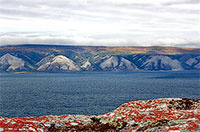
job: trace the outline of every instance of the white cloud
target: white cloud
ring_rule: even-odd
[[[113,44],[118,45],[132,45],[133,43],[139,45],[162,45],[172,43],[180,46],[188,42],[194,44],[199,43],[200,23],[200,18],[199,14],[200,10],[200,5],[198,0],[139,0],[81,0],[43,0],[39,1],[33,0],[0,0],[0,27],[1,31],[0,42],[1,45],[21,43],[36,43],[67,44],[70,42],[72,44],[86,44],[90,45],[94,44],[103,45],[109,45]],[[29,32],[33,33],[37,33],[39,37],[28,37]],[[6,33],[9,36],[1,36]],[[16,39],[13,35],[20,37]],[[52,37],[52,35],[57,35],[57,37]],[[18,35],[23,32],[22,36]],[[163,38],[159,40],[158,38]],[[194,45],[198,47],[200,46]]]

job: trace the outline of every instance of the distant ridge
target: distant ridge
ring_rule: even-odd
[[[200,48],[193,48],[171,47],[164,47],[154,46],[148,47],[120,46],[116,47],[98,46],[81,46],[59,45],[49,45],[27,44],[22,45],[0,46],[0,60],[4,60],[1,58],[6,54],[10,56],[16,57],[24,62],[24,68],[14,68],[6,69],[11,66],[4,61],[0,62],[0,72],[16,72],[20,71],[35,72],[41,71],[41,70],[38,70],[40,66],[37,64],[47,56],[58,56],[60,55],[71,60],[76,67],[79,67],[80,70],[69,70],[67,67],[66,70],[60,70],[59,66],[68,66],[72,65],[72,63],[68,65],[67,62],[58,62],[61,64],[56,64],[50,65],[47,58],[46,66],[50,66],[52,70],[44,69],[44,66],[41,72],[57,72],[80,71],[162,71],[185,70],[200,70]],[[55,68],[51,66],[58,67],[59,68]]]
[[[16,45],[8,45],[0,46],[1,47],[39,47],[37,46],[42,47],[108,47],[106,46],[83,46],[79,45],[81,46],[77,45],[57,45],[43,44],[18,44]]]
[[[35,47],[39,46],[44,47],[112,47],[110,48],[117,47],[125,47],[129,48],[127,47],[143,48],[176,48],[191,49],[200,49],[200,48],[194,48],[186,47],[170,46],[101,46],[93,45],[95,46],[89,45],[72,45],[68,44],[70,45],[66,45],[58,44],[59,45],[55,44],[47,44],[43,43],[45,44],[23,44],[7,45],[0,45],[0,47],[21,47],[25,46],[30,47]]]
[[[10,48],[30,48],[40,48],[38,47],[47,48],[49,51],[49,48],[65,48],[84,49],[93,50],[95,49],[100,51],[105,50],[103,51],[114,52],[120,52],[119,54],[156,54],[165,54],[169,55],[178,54],[200,54],[200,48],[194,48],[176,47],[170,47],[154,46],[150,46],[146,47],[142,46],[83,46],[65,45],[60,45],[36,44],[19,44],[21,45],[16,45],[0,46],[0,51],[4,49],[5,48],[9,49]]]

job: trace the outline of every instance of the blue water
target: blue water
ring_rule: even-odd
[[[14,117],[33,116],[52,115],[75,114],[101,114],[109,112],[113,110],[124,103],[135,100],[143,100],[161,98],[181,97],[194,98],[200,98],[200,71],[188,71],[186,72],[132,72],[100,73],[53,73],[49,74],[45,73],[41,74],[37,73],[33,74],[0,74],[0,114],[4,117]]]

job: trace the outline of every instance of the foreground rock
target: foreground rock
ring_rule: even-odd
[[[39,131],[37,132],[50,131],[54,132],[57,131],[81,131],[85,132],[92,131],[98,131],[102,132],[106,131],[108,132],[112,131],[135,132],[140,132],[147,131],[145,132],[156,131],[189,131],[200,131],[200,99],[178,99],[180,98],[169,99],[165,99],[160,99],[144,101],[135,101],[124,104],[113,111],[105,114],[96,116],[88,115],[71,115],[51,116],[53,115],[39,117],[9,118],[0,118],[0,131]]]

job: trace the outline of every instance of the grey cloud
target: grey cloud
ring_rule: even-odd
[[[170,6],[173,5],[186,4],[199,4],[200,2],[199,0],[173,0],[173,1],[162,3],[162,5]]]
[[[12,36],[21,35],[31,35],[36,34],[40,34],[42,33],[34,32],[0,32],[0,37],[5,36],[9,36],[14,35]]]
[[[200,43],[198,42],[194,43],[189,43],[181,44],[177,45],[180,47],[185,47],[196,48],[200,48],[200,45],[199,47]]]
[[[0,10],[1,14],[10,15],[24,16],[39,17],[43,17],[47,15],[46,13],[36,12],[29,10],[23,10],[13,9],[9,9],[1,8]]]
[[[71,9],[68,9],[57,12],[59,11],[55,9],[50,9],[50,11],[43,11],[40,9],[34,8],[30,9],[26,9],[8,8],[0,8],[0,14],[5,15],[2,17],[1,18],[5,19],[22,20],[24,16],[25,17],[34,18],[50,19],[61,20],[66,21],[72,19],[91,21],[97,21],[102,20],[98,18],[103,16],[95,16],[95,14],[88,14],[82,13],[81,9],[79,12],[78,12]],[[11,16],[9,17],[7,16]],[[12,16],[12,19],[11,17]],[[17,18],[14,18],[15,17]]]
[[[31,9],[35,8],[40,10],[42,8],[48,8],[48,10],[63,9],[74,9],[72,10],[81,9],[85,9],[88,7],[82,2],[80,1],[82,0],[0,0],[0,4],[4,6],[1,7],[16,8],[27,8],[29,11],[30,7]]]
[[[55,24],[55,28],[49,28],[40,30],[40,27],[34,27],[34,30],[29,32],[21,32],[25,30],[16,29],[19,31],[14,30],[13,34],[9,31],[6,32],[6,27],[0,34],[5,35],[0,37],[1,44],[6,43],[31,43],[72,44],[106,44],[110,42],[127,45],[136,41],[141,45],[142,40],[149,40],[149,38],[156,39],[156,37],[176,37],[184,39],[187,38],[195,38],[197,35],[196,31],[199,32],[197,26],[199,22],[198,17],[199,13],[199,9],[185,8],[176,8],[184,4],[197,4],[199,0],[168,0],[166,3],[161,0],[157,2],[145,1],[147,0],[125,2],[124,0],[118,2],[107,0],[44,0],[40,1],[34,0],[0,0],[0,19],[2,20],[10,21],[14,24],[18,20],[22,21],[29,17],[30,22],[43,20],[60,21],[74,25],[71,27],[63,28],[67,34],[71,32],[76,36],[83,34],[89,38],[78,41],[73,38],[73,36],[69,36],[61,37],[53,32],[60,32],[60,29],[56,31],[56,27],[60,25]],[[117,29],[118,34],[112,31],[108,32],[106,28],[103,34],[103,29],[105,27],[112,30]],[[87,32],[87,28],[91,28],[89,24],[93,25],[94,32]],[[86,26],[81,22],[88,23],[86,28],[79,29],[80,26]],[[26,37],[18,36],[20,38],[15,38],[15,35],[20,35],[21,33]],[[77,22],[77,28],[73,23]],[[193,34],[188,34],[185,32],[192,32]],[[40,32],[47,30],[50,32]],[[94,27],[100,25],[101,29],[98,27]],[[171,6],[176,4],[176,7]],[[43,34],[49,36],[42,36]],[[36,31],[35,35],[33,31]],[[48,21],[46,25],[48,26]]]
[[[115,35],[113,40],[112,37],[112,36],[105,38],[103,36],[98,38],[93,37],[95,36],[86,37],[82,36],[84,37],[69,36],[49,35],[27,35],[29,36],[21,35],[15,35],[17,36],[9,35],[0,35],[0,45],[4,45],[11,44],[9,45],[22,44],[52,44],[57,45],[55,44],[64,45],[86,45],[95,46],[99,45],[108,46],[160,46],[158,45],[167,46],[173,46],[190,47],[199,48],[200,41],[193,40],[177,39],[165,38],[161,38],[153,40],[143,41],[135,41],[132,39],[126,39],[120,38],[116,39],[115,37],[120,35]]]
[[[121,20],[127,21],[121,16],[128,15],[133,16],[133,18],[138,17],[142,18],[142,19],[146,17],[151,18],[156,17],[157,12],[162,13],[168,12],[175,13],[188,13],[197,14],[200,12],[197,10],[186,10],[182,9],[166,8],[160,8],[148,3],[147,4],[143,3],[135,4],[128,4],[120,3],[122,4],[116,3],[106,2],[107,4],[100,2],[88,1],[86,5],[80,3],[82,2],[77,2],[78,4],[75,5],[77,6],[70,6],[74,4],[71,3],[76,3],[76,2],[70,1],[62,1],[64,0],[54,1],[50,0],[46,1],[33,1],[17,0],[19,1],[13,0],[7,0],[9,1],[2,0],[2,5],[5,5],[5,8],[1,8],[0,10],[1,14],[25,17],[35,17],[49,19],[67,20],[72,19],[91,21],[97,21],[95,22],[107,20],[106,21],[121,19],[119,20]],[[137,12],[139,13],[127,12],[124,9],[128,8],[132,10],[138,10],[143,11],[143,13]],[[42,10],[41,7],[43,5],[49,7],[45,10]],[[22,6],[27,7],[23,9],[19,7]],[[99,15],[99,13],[104,13],[105,15]],[[108,18],[106,15],[107,14],[111,15]],[[84,13],[85,11],[89,13]],[[58,7],[59,8],[54,8],[54,7]],[[128,18],[131,19],[131,17]]]
[[[0,45],[4,45],[9,44],[13,45],[18,44],[75,44],[74,40],[70,39],[61,39],[53,37],[46,36],[44,37],[48,37],[44,39],[41,35],[34,35],[30,36],[32,35],[27,36],[15,35],[17,36],[10,35],[12,36],[8,35],[3,35],[1,36],[0,37]]]
[[[0,19],[13,20],[22,20],[18,18],[9,17],[6,17],[0,16]],[[0,10],[1,10],[1,9],[0,8]]]

